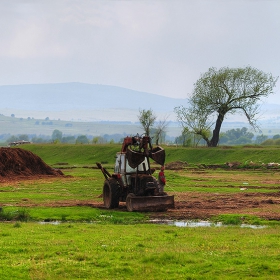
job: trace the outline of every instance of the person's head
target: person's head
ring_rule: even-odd
[[[164,171],[165,167],[164,169],[164,166],[161,166],[161,171]]]

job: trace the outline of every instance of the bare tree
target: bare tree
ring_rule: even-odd
[[[161,140],[164,135],[166,131],[166,128],[168,124],[167,121],[167,117],[164,118],[164,119],[157,122],[156,124],[155,131],[155,135],[156,145],[159,145],[159,141]]]

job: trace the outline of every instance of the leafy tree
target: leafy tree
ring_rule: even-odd
[[[20,140],[29,141],[29,136],[26,134],[20,134],[22,135],[18,135],[18,139]]]
[[[268,136],[262,134],[257,136],[256,137],[255,143],[257,144],[260,144],[264,142],[268,139]]]
[[[8,143],[19,141],[19,138],[16,136],[13,135],[9,137],[6,141]]]
[[[47,141],[41,137],[33,137],[31,141],[34,143],[44,143]]]
[[[94,144],[103,144],[107,142],[108,141],[104,138],[100,136],[95,136],[97,137],[93,137],[92,142]]]
[[[53,141],[57,141],[61,142],[62,138],[62,132],[59,130],[55,129],[52,134],[52,139]]]
[[[220,134],[220,143],[223,144],[231,144],[229,145],[236,144],[247,144],[252,143],[252,140],[254,136],[254,134],[250,132],[248,132],[248,128],[244,127],[242,128],[232,129]]]
[[[98,136],[94,137],[93,138],[92,143],[95,144],[99,143],[98,142],[99,138]]]
[[[216,147],[219,142],[219,137],[222,124],[227,114],[233,114],[240,112],[245,115],[249,123],[253,128],[257,128],[256,118],[259,108],[258,102],[261,98],[266,97],[272,93],[278,78],[275,78],[270,74],[265,73],[249,66],[245,68],[231,68],[225,67],[218,70],[214,68],[210,68],[206,73],[202,74],[199,80],[195,83],[193,93],[189,100],[189,108],[181,106],[174,109],[177,114],[177,118],[183,126],[188,128],[193,134],[201,135],[209,147]],[[209,130],[214,126],[212,134]]]
[[[178,144],[185,146],[185,147],[190,146],[191,146],[192,142],[193,134],[190,133],[187,129],[183,129],[181,134],[180,136],[175,138],[175,143]]]
[[[82,135],[78,136],[76,140],[76,144],[88,144],[89,142],[89,141],[86,135]]]
[[[150,136],[150,132],[152,127],[153,127],[154,123],[155,123],[156,117],[151,109],[147,110],[143,109],[142,111],[140,108],[138,118],[141,125],[144,131],[146,136]]]
[[[273,136],[274,141],[275,139],[279,139],[280,137],[280,135],[278,134],[277,134]]]
[[[75,136],[64,136],[63,138],[62,136],[61,142],[64,143],[74,144],[76,140]]]

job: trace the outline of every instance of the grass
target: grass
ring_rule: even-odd
[[[226,162],[240,162],[245,166],[249,166],[250,161],[261,164],[261,163],[280,162],[280,146],[267,147],[255,146],[246,146],[224,147],[208,148],[204,147],[196,148],[190,148],[167,146],[163,146],[166,152],[166,162],[185,161],[190,164],[223,164]],[[113,165],[115,161],[115,155],[121,148],[120,144],[106,144],[91,145],[51,144],[33,144],[31,145],[23,145],[20,147],[29,150],[33,152],[45,160],[48,164],[53,165],[57,163],[68,163],[69,166],[76,165],[82,165],[95,166],[95,162],[102,162],[106,164]]]
[[[279,227],[272,227],[260,229],[254,229],[234,227],[214,228],[178,228],[170,226],[140,224],[136,225],[125,225],[66,223],[56,225],[27,223],[19,224],[2,224],[0,231],[0,237],[1,252],[0,263],[1,279],[143,279],[143,277],[147,279],[276,279],[280,273],[279,260],[280,250]]]
[[[280,172],[276,171],[266,170],[262,171],[258,170],[237,170],[220,170],[222,169],[214,170],[208,169],[203,171],[188,169],[183,171],[172,171],[166,170],[167,184],[167,189],[171,190],[176,188],[176,192],[193,191],[205,192],[234,193],[240,192],[240,189],[245,188],[247,192],[270,192],[279,188],[272,182],[280,180]]]

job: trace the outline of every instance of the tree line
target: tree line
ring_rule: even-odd
[[[221,132],[220,135],[219,145],[244,145],[248,144],[261,145],[280,145],[280,134],[275,134],[271,139],[266,135],[262,134],[258,135],[254,135],[252,132],[248,131],[248,128],[244,127],[243,128],[231,129],[225,132]],[[205,145],[205,141],[201,136],[190,133],[186,129],[180,136],[175,139],[176,144],[188,147],[201,145]]]

